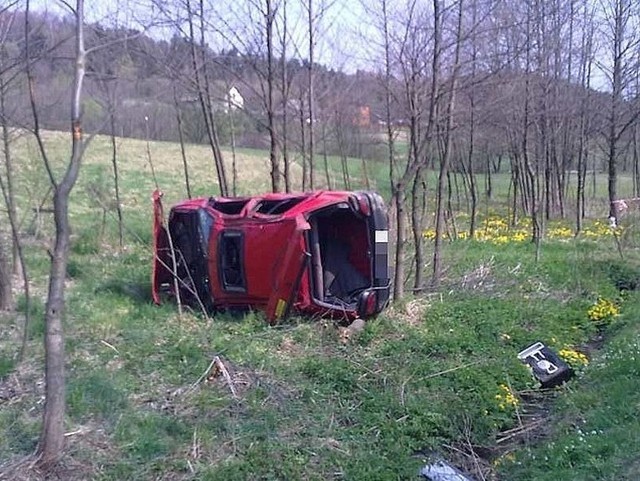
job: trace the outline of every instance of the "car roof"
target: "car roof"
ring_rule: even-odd
[[[301,213],[307,213],[333,205],[346,202],[357,194],[347,191],[330,191],[323,190],[314,192],[294,193],[268,193],[254,196],[236,197],[224,197],[218,196],[197,198],[185,200],[173,206],[172,210],[188,210],[202,208],[208,208],[216,211],[218,215],[237,218],[242,217],[293,217]]]

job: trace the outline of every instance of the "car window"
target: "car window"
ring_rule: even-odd
[[[256,209],[257,213],[269,215],[279,215],[284,213],[292,208],[301,202],[305,198],[301,197],[295,197],[291,198],[282,199],[274,200],[262,200],[258,205]]]
[[[219,248],[219,267],[223,288],[229,291],[242,292],[246,291],[246,284],[244,268],[244,252],[243,254],[244,240],[243,233],[239,231],[228,230],[221,233]]]
[[[246,205],[250,199],[245,199],[229,201],[217,201],[212,199],[209,203],[210,207],[224,214],[231,215],[236,215],[240,214],[242,210]]]

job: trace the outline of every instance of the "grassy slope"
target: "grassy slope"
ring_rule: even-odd
[[[74,242],[69,273],[67,329],[69,446],[64,477],[74,479],[413,479],[429,453],[438,452],[467,470],[504,479],[638,479],[637,446],[640,355],[635,319],[640,299],[634,290],[622,300],[614,282],[621,274],[609,268],[618,256],[611,236],[597,242],[567,240],[545,243],[539,264],[529,243],[495,244],[459,241],[446,245],[448,273],[441,289],[391,308],[347,344],[340,342],[340,334],[330,323],[296,319],[271,329],[257,313],[239,319],[222,315],[208,321],[190,313],[179,319],[173,306],[154,307],[149,301],[149,195],[152,188],[144,141],[119,140],[124,216],[128,227],[126,249],[116,250],[114,221],[110,213],[104,238],[100,238],[101,210],[86,192],[89,184],[104,192],[110,187],[109,143],[97,137],[88,154],[73,200]],[[21,321],[5,315],[0,340],[0,460],[11,459],[34,451],[41,416],[42,301],[34,305],[35,321],[30,330],[29,361],[15,367],[13,360]],[[589,353],[593,360],[567,387],[540,395],[516,355],[521,348],[538,339],[558,349],[569,345]],[[168,204],[184,196],[179,149],[173,144],[151,143],[151,154]],[[29,222],[28,208],[47,189],[32,145],[21,143],[18,152],[26,167],[21,171],[22,213]],[[600,334],[585,314],[598,296],[620,300],[622,313],[605,332],[607,341],[600,351],[590,342]],[[239,156],[241,184],[253,192],[266,189],[268,177],[264,154],[243,150]],[[202,195],[215,192],[209,151],[204,147],[188,146],[195,192]],[[47,271],[46,242],[29,237],[30,272],[42,300]],[[640,261],[633,227],[622,240],[632,278]],[[195,384],[217,354],[230,372],[235,397],[224,376],[210,376]],[[54,157],[64,159],[67,147],[61,134],[50,134]],[[520,401],[501,409],[501,384],[508,386]],[[386,175],[385,169],[371,169],[381,185]],[[360,163],[352,162],[357,178]]]

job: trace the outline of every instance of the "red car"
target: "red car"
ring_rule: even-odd
[[[243,309],[262,309],[271,324],[293,312],[347,319],[369,318],[381,312],[389,298],[388,241],[388,222],[384,201],[378,194],[371,192],[322,191],[300,194],[269,194],[253,197],[233,198],[215,197],[186,200],[174,206],[170,212],[167,229],[162,212],[161,193],[156,191],[154,195],[154,255],[152,289],[154,301],[159,303],[163,293],[174,297],[178,294],[182,302],[208,310]]]

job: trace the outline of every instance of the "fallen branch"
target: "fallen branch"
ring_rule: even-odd
[[[214,366],[220,374],[221,373],[228,385],[234,399],[239,399],[232,380],[226,367],[222,361],[219,356],[215,356],[201,376],[199,377],[197,381],[192,384],[185,394],[190,392],[196,388],[201,382],[210,376]]]
[[[216,364],[216,360],[219,356],[215,356],[201,376],[199,377],[197,381],[195,381],[185,393],[187,393],[195,389],[202,381],[208,377],[210,372],[215,364]]]
[[[228,385],[232,394],[234,399],[237,399],[238,397],[234,387],[233,382],[225,366],[217,355],[214,359],[215,363],[220,370]]]
[[[111,349],[118,354],[120,354],[117,348],[116,348],[111,344],[104,340],[101,340],[100,342],[107,347]]]
[[[458,366],[445,370],[434,373],[424,377],[421,379],[428,379],[436,377],[452,372],[472,366],[480,363],[482,361],[480,360]]]
[[[540,420],[531,423],[528,425],[516,430],[511,430],[511,433],[501,438],[496,440],[496,444],[499,444],[518,436],[534,430],[544,423],[544,420]]]

